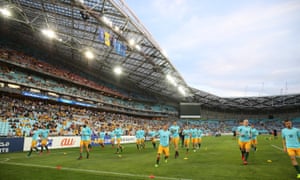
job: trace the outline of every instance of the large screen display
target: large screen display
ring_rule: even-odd
[[[180,103],[180,118],[201,118],[201,114],[200,110],[201,108],[199,103]]]

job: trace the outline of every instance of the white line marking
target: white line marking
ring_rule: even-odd
[[[274,145],[270,145],[273,147],[281,151],[283,151],[283,148],[279,148],[281,147]],[[300,158],[300,156],[296,156],[296,158]]]
[[[60,167],[60,170],[76,171],[79,172],[86,172],[98,174],[109,174],[121,176],[127,176],[136,177],[149,178],[149,176],[145,175],[132,174],[126,173],[111,172],[107,171],[91,170],[83,169],[79,169],[64,167]],[[0,163],[4,164],[8,164],[22,166],[33,167],[48,168],[52,169],[56,169],[59,167],[49,166],[33,164],[18,163],[12,162],[6,162],[10,159],[6,158],[4,161],[0,161]],[[176,180],[190,180],[192,179],[175,178],[169,177],[155,176],[156,179]]]
[[[283,151],[283,149],[281,147],[274,145],[271,144],[271,146],[281,151]]]
[[[4,158],[4,161],[3,159],[2,162],[6,162],[10,160],[9,158]],[[0,162],[1,162],[1,161],[0,161]]]

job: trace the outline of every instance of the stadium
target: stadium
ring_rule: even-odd
[[[252,97],[223,97],[189,86],[148,30],[123,0],[0,0],[0,92],[1,96],[0,111],[0,179],[170,179],[265,179],[296,179],[296,171],[292,166],[288,155],[283,150],[280,133],[284,126],[283,121],[289,119],[296,128],[300,126],[300,94],[287,94]],[[170,125],[176,121],[179,127],[190,126],[199,127],[203,132],[202,145],[188,153],[183,144],[179,143],[179,157],[174,156],[174,147],[170,145],[170,156],[167,162],[161,162],[159,167],[154,167],[158,150],[152,147],[150,135],[146,133],[144,148],[136,149],[136,133],[139,128],[149,131],[155,129],[159,129],[166,124]],[[259,133],[258,138],[257,150],[249,152],[249,164],[246,166],[242,163],[236,137],[232,137],[233,130],[243,119],[248,119],[250,124],[255,126]],[[49,153],[40,153],[41,141],[37,141],[38,151],[26,156],[32,145],[32,128],[45,126],[49,131],[48,143]],[[89,157],[78,160],[80,141],[80,131],[87,121],[92,130],[92,142]],[[104,137],[103,148],[98,143],[98,132],[102,128],[111,131],[120,125],[123,131],[121,143],[124,148],[121,154],[112,143],[110,137]]]

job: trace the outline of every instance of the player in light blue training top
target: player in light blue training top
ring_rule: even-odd
[[[140,126],[139,126],[136,131],[135,133],[136,139],[136,146],[138,150],[141,150],[141,144],[143,136],[143,134],[141,133],[143,133]]]
[[[198,129],[194,126],[196,125],[192,125],[192,128],[190,129],[192,144],[194,153],[195,151],[196,153],[196,150],[198,142]]]
[[[123,151],[123,147],[121,145],[121,136],[123,135],[123,131],[119,124],[117,124],[115,129],[114,132],[116,136],[117,148],[116,154],[120,154],[119,153]],[[120,149],[120,152],[119,151]]]
[[[100,130],[99,134],[98,132],[99,137],[98,142],[101,147],[104,148],[104,144],[106,132],[104,127],[101,127]]]
[[[88,159],[90,154],[89,155],[90,148],[89,150],[89,146],[91,142],[91,138],[92,132],[89,126],[88,125],[88,121],[86,121],[81,130],[80,135],[81,133],[80,149],[80,155],[78,159],[79,160],[83,159],[82,158],[83,147],[85,147],[87,155],[87,159]]]
[[[46,128],[46,125],[42,125],[42,129],[40,129],[41,143],[41,147],[40,154],[43,153],[43,150],[44,146],[47,151],[48,154],[49,152],[49,150],[47,144],[48,143],[49,129]]]
[[[37,152],[38,150],[37,145],[36,147],[39,137],[40,133],[40,129],[39,131],[37,124],[36,126],[35,124],[31,132],[30,131],[30,135],[32,135],[32,141],[30,150],[27,156],[30,157],[33,150],[34,148]]]
[[[163,129],[162,129],[158,131],[158,135],[160,139],[160,142],[159,147],[157,153],[157,157],[155,167],[158,167],[160,159],[160,156],[163,152],[165,156],[164,157],[166,164],[170,153],[169,152],[169,139],[171,134],[169,130],[168,132],[168,127],[169,126],[165,125],[164,124]]]
[[[257,138],[258,134],[259,134],[257,130],[254,126],[254,124],[252,124],[251,127],[251,146],[255,152],[257,149]]]
[[[141,127],[140,134],[141,146],[144,150],[145,148],[145,132],[144,127]]]
[[[197,134],[198,140],[197,141],[198,145],[198,149],[200,149],[202,141],[203,132],[200,128],[199,126],[197,130]]]
[[[150,136],[152,144],[154,149],[156,149],[156,138],[155,138],[157,134],[157,132],[155,128],[151,129],[153,130],[149,130],[148,135]]]
[[[170,126],[169,130],[171,133],[171,140],[174,146],[175,152],[175,158],[177,158],[179,156],[178,147],[180,136],[179,138],[179,133],[180,127],[178,126],[176,120],[175,122],[174,120],[173,125]]]
[[[110,128],[111,129],[109,133],[108,134],[110,137],[110,141],[113,149],[115,146],[115,139],[116,135],[114,129]]]
[[[186,125],[183,131],[182,132],[182,133],[184,137],[184,145],[186,149],[186,155],[184,159],[188,159],[187,155],[188,156],[190,141],[191,135],[191,131],[187,125]]]
[[[290,157],[292,164],[295,168],[297,172],[297,177],[299,180],[300,176],[300,169],[298,163],[296,159],[296,156],[300,156],[300,145],[299,141],[300,135],[300,131],[298,128],[292,127],[292,122],[289,120],[285,120],[284,125],[285,123],[285,127],[286,128],[282,129],[281,135],[282,133],[282,139],[284,152],[287,152]]]
[[[241,150],[242,156],[243,164],[246,165],[248,164],[247,160],[249,155],[249,152],[251,148],[251,128],[247,119],[246,118],[243,122],[243,126],[239,126],[237,130],[238,130],[237,133],[239,135],[239,139],[238,143]]]

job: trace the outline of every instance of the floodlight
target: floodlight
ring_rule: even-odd
[[[141,49],[142,48],[138,45],[136,45],[135,47],[139,52]]]
[[[84,0],[75,0],[78,2],[82,4],[84,4]]]
[[[168,74],[166,77],[168,81],[174,85],[176,88],[177,84],[175,80],[173,76],[172,78],[172,76]]]
[[[6,17],[10,17],[11,16],[11,12],[6,8],[1,8],[0,11],[1,14]]]
[[[105,24],[111,27],[112,26],[112,22],[105,16],[102,16],[102,19]]]
[[[56,37],[56,33],[52,30],[50,29],[44,29],[40,31],[47,37],[47,38],[52,39]]]
[[[134,46],[135,42],[134,39],[130,39],[128,42],[130,46]]]
[[[181,85],[180,87],[179,85],[178,90],[182,95],[186,95],[186,93],[183,87]]]
[[[122,74],[122,68],[120,67],[115,67],[114,69],[114,73],[116,73],[118,75]]]
[[[87,50],[87,52],[86,50],[84,54],[85,56],[85,57],[89,59],[93,59],[94,58],[94,54],[89,50]]]
[[[115,26],[114,29],[117,33],[118,32],[120,31],[120,28],[117,26]]]

